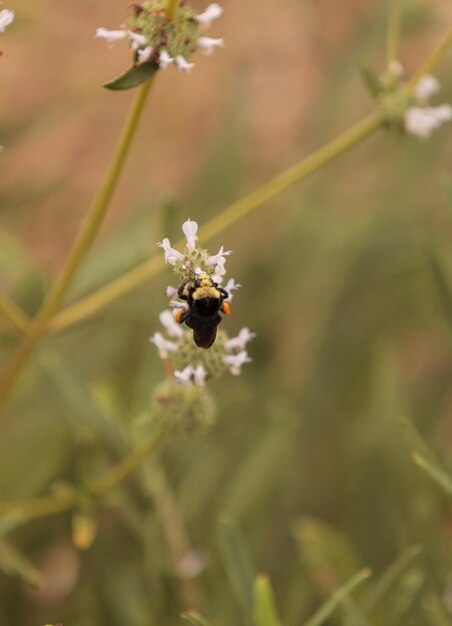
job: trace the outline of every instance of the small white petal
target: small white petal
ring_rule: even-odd
[[[175,338],[179,338],[183,336],[184,332],[181,326],[177,323],[172,314],[170,310],[166,310],[161,312],[159,316],[160,323],[163,325],[167,332],[170,336]]]
[[[155,344],[159,352],[160,358],[164,359],[168,358],[170,352],[174,352],[178,350],[178,345],[171,341],[166,340],[161,333],[157,332],[150,338],[150,342]]]
[[[233,355],[227,355],[223,357],[223,361],[225,364],[230,366],[230,372],[234,375],[240,375],[242,365],[246,363],[253,361],[248,355],[248,354],[245,350]]]
[[[232,301],[233,297],[233,291],[239,289],[242,285],[235,282],[233,278],[230,278],[224,287],[224,288],[229,294],[229,301]]]
[[[136,33],[132,31],[128,31],[127,34],[128,38],[132,40],[132,47],[134,50],[138,50],[138,48],[142,48],[147,46],[148,44],[148,38],[138,33]]]
[[[431,98],[434,95],[439,92],[440,88],[440,83],[434,76],[430,75],[423,75],[419,80],[414,90],[414,94],[417,99],[423,102],[425,102]]]
[[[168,286],[166,289],[166,295],[169,297],[173,297],[177,296],[177,294],[178,290],[174,287],[172,286]]]
[[[220,270],[224,270],[224,265],[226,260],[225,257],[230,255],[233,251],[224,251],[224,247],[222,245],[219,251],[216,255],[207,258],[205,262],[208,265],[213,265],[220,266]],[[217,272],[217,267],[216,272],[221,274],[221,271]]]
[[[436,107],[411,107],[405,114],[404,122],[406,131],[411,134],[423,139],[430,137],[434,130],[440,128],[443,123],[452,120],[452,107],[446,104]]]
[[[127,31],[123,30],[108,30],[102,27],[97,28],[95,37],[98,38],[105,39],[108,44],[112,44],[118,41],[126,39],[127,35]]]
[[[194,383],[198,386],[204,386],[205,384],[206,379],[207,375],[207,371],[206,370],[202,364],[199,364],[193,371]]]
[[[163,241],[156,244],[159,247],[163,248],[165,255],[165,262],[171,265],[176,265],[177,261],[182,261],[186,258],[182,253],[171,247],[169,238],[165,238]]]
[[[189,63],[183,56],[179,55],[175,57],[175,63],[179,71],[189,73],[193,69],[194,65],[193,63]]]
[[[213,53],[214,49],[220,47],[224,47],[224,39],[220,38],[200,37],[198,40],[197,45],[203,50],[204,54],[209,55]]]
[[[181,370],[175,370],[174,374],[177,381],[184,385],[188,386],[192,384],[192,375],[194,374],[194,370],[192,366],[190,365]]]
[[[151,57],[153,52],[153,48],[149,46],[142,50],[138,50],[137,54],[138,56],[138,60],[139,64],[147,62]]]
[[[256,337],[255,333],[250,332],[249,328],[246,327],[241,329],[237,337],[232,338],[225,343],[226,348],[232,350],[244,350],[247,343]]]
[[[174,59],[170,56],[166,50],[161,50],[159,56],[159,65],[160,69],[166,69],[166,67],[172,63],[173,63]]]
[[[5,9],[4,9],[0,11],[0,32],[4,32],[6,27],[10,25],[14,20],[15,15],[13,11]]]
[[[171,309],[183,309],[187,310],[188,308],[188,304],[184,302],[178,301],[170,301],[169,305]]]
[[[187,247],[189,251],[195,250],[197,238],[198,224],[190,219],[183,223],[182,229],[187,241]]]
[[[208,6],[204,12],[198,15],[197,19],[198,23],[207,26],[207,27],[211,25],[212,21],[220,17],[223,13],[223,9],[218,3],[213,3]]]

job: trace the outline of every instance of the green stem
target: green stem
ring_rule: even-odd
[[[425,61],[421,65],[408,82],[408,87],[413,88],[417,83],[421,76],[432,72],[447,53],[452,46],[452,28],[447,31],[446,34],[437,46]]]
[[[31,321],[28,317],[14,302],[4,295],[0,293],[0,312],[4,314],[19,331],[25,335],[30,334],[31,325]]]
[[[352,148],[374,132],[383,124],[383,118],[378,112],[367,117],[324,147],[274,178],[256,191],[228,207],[199,230],[199,237],[204,241],[211,238],[269,200],[324,166]],[[165,265],[160,256],[152,258],[133,269],[114,281],[65,309],[53,318],[50,325],[51,331],[56,332],[72,325],[96,313],[104,308],[109,304],[127,294],[144,283],[164,269]],[[181,239],[176,246],[185,244]]]
[[[170,19],[174,19],[174,18],[176,14],[179,2],[179,0],[168,0],[167,5],[166,12],[168,16]]]
[[[16,379],[29,359],[36,343],[46,333],[48,322],[60,305],[69,288],[76,273],[80,267],[97,235],[103,222],[112,197],[115,190],[139,122],[153,82],[152,78],[140,87],[126,121],[117,145],[108,171],[96,195],[60,274],[32,325],[29,335],[20,346],[0,379],[0,404],[5,401]]]
[[[161,428],[156,431],[137,448],[124,457],[118,464],[109,470],[102,476],[93,482],[93,484],[88,488],[89,492],[97,496],[104,496],[108,491],[128,477],[161,441],[166,433],[165,429]]]
[[[400,33],[401,17],[401,0],[390,0],[391,4],[389,18],[387,40],[387,66],[389,69],[391,62],[398,60],[398,50]]]

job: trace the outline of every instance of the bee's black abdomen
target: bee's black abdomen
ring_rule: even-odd
[[[193,335],[195,343],[198,347],[206,349],[210,348],[213,344],[215,340],[217,332],[217,326],[209,326],[199,327],[193,330]]]

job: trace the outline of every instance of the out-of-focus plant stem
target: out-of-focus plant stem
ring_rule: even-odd
[[[387,67],[389,68],[390,64],[398,59],[398,51],[400,34],[401,16],[401,0],[390,0],[390,9],[387,39]]]
[[[157,446],[163,438],[166,432],[164,428],[158,428],[138,447],[125,456],[120,462],[105,473],[86,487],[86,492],[95,497],[103,497],[112,489],[128,477]],[[29,520],[61,512],[73,508],[77,501],[77,492],[71,489],[52,497],[46,497],[20,501],[0,501],[0,516],[7,516],[12,519]]]
[[[3,294],[0,294],[0,311],[16,328],[18,330],[25,335],[29,335],[31,328],[31,321],[28,317],[13,301]]]
[[[190,540],[175,497],[162,466],[156,461],[152,461],[144,470],[144,477],[147,488],[151,495],[161,524],[165,535],[175,573],[179,580],[179,587],[181,600],[184,610],[193,609],[203,612],[205,601],[202,590],[194,579],[198,572],[189,572],[190,564],[186,562],[191,558],[195,558],[195,553],[191,545]]]
[[[35,345],[42,336],[46,334],[49,321],[59,307],[70,286],[75,275],[86,256],[99,231],[104,219],[114,192],[116,188],[140,120],[154,80],[152,78],[140,87],[133,103],[119,139],[106,175],[100,186],[61,272],[37,316],[32,323],[27,337],[19,347],[0,379],[0,406],[4,403],[18,376],[27,362]]]
[[[351,149],[382,126],[384,120],[380,114],[374,113],[357,124],[324,147],[276,177],[256,191],[228,207],[199,230],[199,236],[205,241],[217,234],[272,198]],[[54,317],[50,324],[50,330],[56,332],[66,328],[98,312],[111,303],[137,288],[162,271],[165,265],[161,257],[153,257],[90,295],[69,306]],[[420,76],[433,70],[452,46],[452,28],[421,66],[407,85],[407,89],[413,89]],[[182,240],[175,245],[185,245]]]
[[[166,12],[168,16],[170,19],[174,19],[174,18],[176,14],[179,2],[179,0],[168,0],[167,5]]]

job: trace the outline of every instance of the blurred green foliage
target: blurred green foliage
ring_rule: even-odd
[[[254,361],[239,378],[225,378],[213,385],[219,413],[216,425],[205,433],[170,441],[101,505],[29,521],[21,516],[0,518],[0,626],[61,623],[65,626],[242,625],[446,626],[452,624],[451,516],[452,298],[452,173],[445,168],[452,157],[447,128],[428,142],[381,134],[234,227],[215,241],[234,251],[231,274],[244,286],[234,300],[233,316],[226,322],[231,333],[246,325],[259,334],[250,348]],[[20,380],[1,424],[0,500],[34,498],[62,488],[64,482],[82,487],[125,455],[132,445],[138,417],[146,415],[154,386],[164,378],[162,365],[148,339],[166,302],[164,292],[169,273],[134,292],[99,315],[46,340]],[[72,291],[74,300],[147,258],[154,242],[174,232],[187,216],[203,221],[246,188],[246,130],[240,111],[246,97],[240,76],[224,117],[224,127],[207,157],[191,196],[183,200],[146,198],[146,212],[141,198],[132,217],[95,249]],[[293,137],[298,152],[343,128],[351,107],[363,108],[365,95],[346,86],[357,73],[356,53],[340,56],[305,137]],[[2,232],[0,246],[0,279],[10,286],[11,297],[32,317],[41,302],[50,279],[33,265],[22,243]],[[13,329],[1,321],[0,342],[2,365],[18,343]],[[381,22],[369,40],[381,45]],[[451,78],[444,82],[445,99],[452,94]],[[360,36],[354,50],[364,50]],[[411,28],[420,28],[413,16]]]

